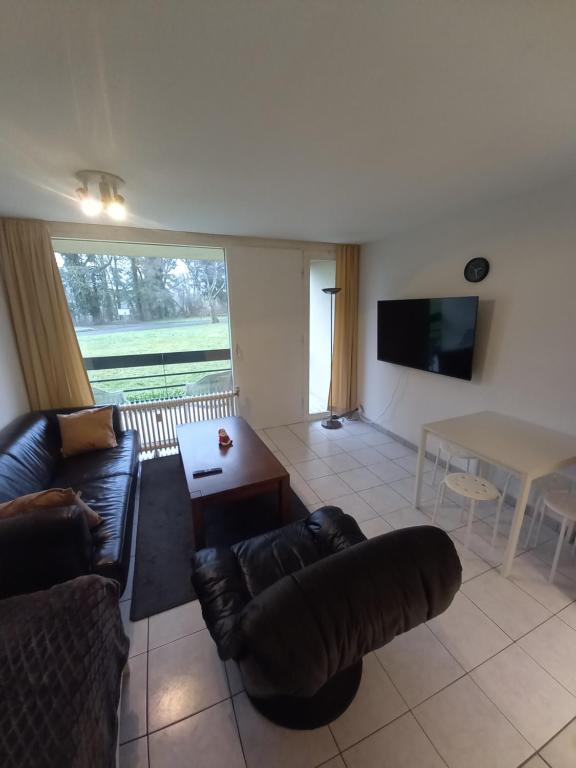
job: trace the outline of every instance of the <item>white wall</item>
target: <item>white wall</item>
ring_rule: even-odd
[[[0,429],[17,416],[29,410],[29,406],[19,360],[14,340],[11,322],[6,302],[3,286],[0,282]]]
[[[298,422],[307,415],[307,394],[305,390],[307,375],[308,291],[305,283],[304,254],[301,249],[233,246],[226,249],[231,327],[231,341],[235,383],[240,387],[239,412],[255,429]]]
[[[361,254],[359,392],[367,417],[404,438],[417,444],[421,423],[485,409],[495,410],[576,434],[576,181],[571,180],[535,193],[457,215],[424,228],[363,246]],[[467,382],[379,362],[376,358],[376,308],[378,299],[470,295],[480,295],[479,323],[473,382]],[[475,286],[465,281],[462,274],[466,261],[475,256],[486,256],[492,267],[487,280]]]

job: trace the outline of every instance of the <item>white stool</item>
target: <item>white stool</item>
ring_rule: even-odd
[[[470,503],[464,548],[468,549],[476,503],[482,501],[492,501],[500,498],[500,494],[497,488],[489,481],[476,475],[465,473],[451,473],[444,477],[438,489],[432,519],[435,523],[439,503],[443,498],[446,487],[464,499],[469,499]],[[498,517],[495,526],[495,533],[498,522]]]
[[[559,536],[549,576],[549,583],[554,580],[563,544],[567,535],[570,539],[576,523],[576,496],[566,491],[558,490],[546,493],[538,499],[527,537],[527,544],[529,544],[535,520],[539,518],[536,540],[536,546],[539,540],[541,528],[544,517],[547,514],[560,521],[561,525]],[[576,550],[576,541],[573,548],[573,555]]]

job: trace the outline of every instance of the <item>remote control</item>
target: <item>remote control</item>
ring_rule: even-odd
[[[193,478],[200,478],[216,474],[220,474],[223,470],[219,466],[214,468],[204,469],[193,472]]]

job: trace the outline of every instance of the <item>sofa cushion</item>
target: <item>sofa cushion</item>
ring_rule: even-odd
[[[85,516],[89,528],[94,528],[103,521],[81,498],[79,493],[70,488],[52,488],[18,497],[10,501],[0,504],[0,519],[6,519],[39,510],[50,511],[65,507],[78,507]]]
[[[70,487],[78,491],[83,491],[86,484],[93,481],[118,474],[134,474],[137,469],[137,457],[139,448],[138,433],[133,431],[128,431],[117,435],[117,447],[69,457],[61,460],[52,481],[52,486]],[[84,497],[85,502],[91,503]]]
[[[42,490],[49,485],[59,460],[58,452],[59,448],[57,435],[46,417],[37,413],[30,413],[16,419],[0,431],[0,500],[5,501],[25,494]]]
[[[47,418],[51,426],[54,430],[59,440],[59,433],[58,416],[76,413],[80,411],[92,408],[94,406],[88,404],[80,407],[61,408],[45,410],[37,413],[40,413]],[[114,405],[112,408],[112,420],[113,426],[116,436],[117,436],[123,431],[121,415],[118,406]]]
[[[58,414],[58,419],[62,444],[62,455],[66,457],[115,447],[117,443],[116,436],[113,426],[113,406],[107,406],[86,409],[70,414]]]

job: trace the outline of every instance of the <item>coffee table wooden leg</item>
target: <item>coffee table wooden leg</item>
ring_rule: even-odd
[[[191,499],[194,534],[194,541],[195,551],[205,547],[205,530],[204,517],[203,500],[201,496]]]
[[[290,486],[290,478],[288,476],[280,480],[279,487],[279,502],[280,516],[282,524],[285,525],[291,522]]]

